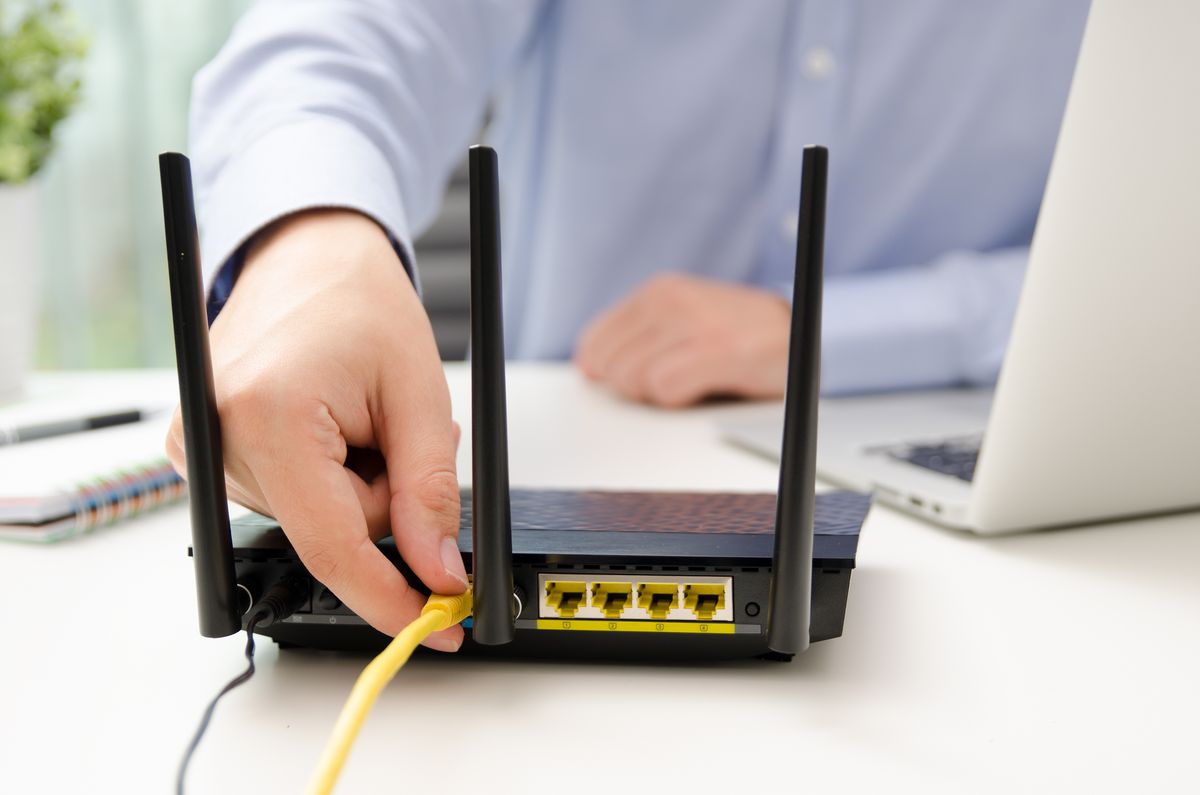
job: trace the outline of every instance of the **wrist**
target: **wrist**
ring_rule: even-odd
[[[389,296],[400,303],[394,305],[420,309],[420,302],[413,284],[384,229],[367,216],[348,210],[313,210],[289,216],[261,231],[246,249],[244,261],[221,315],[279,316],[301,311],[314,317],[325,314],[362,311],[366,306],[389,304]]]
[[[390,246],[390,239],[384,229],[368,216],[353,210],[334,208],[317,208],[297,212],[279,219],[260,230],[245,245],[241,272],[264,267],[291,266],[295,257],[274,256],[280,249],[292,252],[309,247],[322,251],[331,250],[339,252],[339,257],[352,260],[359,259],[357,255],[377,246],[382,242]],[[317,259],[313,257],[300,257],[300,263]]]
[[[289,271],[294,279],[313,258],[321,256],[317,248],[313,249],[314,257],[297,256],[273,256],[274,248],[283,247],[294,237],[302,241],[292,248],[303,248],[326,238],[337,239],[343,247],[341,256],[352,258],[355,242],[362,244],[383,237],[415,285],[415,273],[391,236],[369,216],[352,210],[337,208],[318,208],[291,213],[263,227],[237,249],[217,272],[210,289],[207,301],[208,322],[211,326],[231,298],[235,286],[242,283],[241,276],[251,266],[256,273],[278,269]],[[246,293],[244,286],[238,293]]]

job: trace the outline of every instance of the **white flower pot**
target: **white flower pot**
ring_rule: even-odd
[[[40,263],[41,209],[39,185],[35,180],[21,185],[0,184],[0,401],[7,401],[20,395],[32,359],[38,302],[37,288]]]

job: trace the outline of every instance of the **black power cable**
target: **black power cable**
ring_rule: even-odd
[[[183,795],[187,769],[192,758],[207,729],[220,698],[250,679],[255,672],[254,655],[255,650],[254,631],[260,625],[265,627],[288,618],[305,604],[309,596],[309,581],[293,574],[280,580],[251,608],[249,621],[246,626],[247,640],[244,654],[248,663],[246,670],[228,682],[208,704],[195,733],[186,750],[179,766],[176,783],[176,795]]]
[[[254,631],[258,623],[267,616],[267,611],[259,611],[250,621],[247,626],[247,640],[244,654],[248,663],[247,669],[223,686],[206,707],[198,727],[187,748],[179,766],[176,783],[176,795],[183,795],[185,790],[185,779],[189,764],[208,727],[216,707],[221,698],[250,679],[255,672],[254,654],[255,650]]]

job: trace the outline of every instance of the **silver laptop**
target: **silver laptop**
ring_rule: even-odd
[[[993,391],[944,391],[822,401],[817,469],[828,481],[874,491],[878,499],[944,524],[984,533],[1001,533],[1200,507],[1200,3],[1166,0],[1137,3],[1097,0],[1091,11],[1037,227],[1018,311],[998,385]],[[722,434],[737,444],[777,457],[779,426],[774,408],[753,407],[723,422]]]

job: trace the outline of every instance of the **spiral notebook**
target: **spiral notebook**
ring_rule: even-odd
[[[0,539],[47,543],[75,536],[183,498],[186,488],[162,453],[168,421],[166,416],[150,421],[78,433],[0,448]]]

